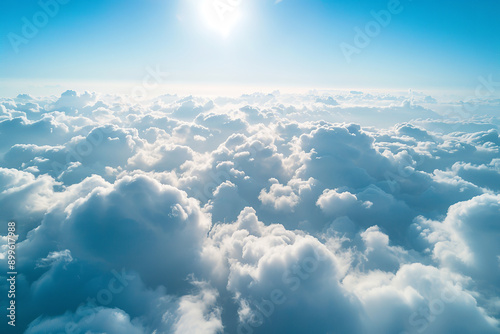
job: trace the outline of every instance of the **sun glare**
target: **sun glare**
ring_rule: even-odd
[[[208,28],[217,32],[224,37],[228,37],[231,32],[242,18],[240,5],[242,0],[203,0],[200,7],[202,19]]]

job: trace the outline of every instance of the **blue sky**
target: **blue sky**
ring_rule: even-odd
[[[499,1],[402,1],[228,0],[0,0],[0,302],[0,333],[214,334],[337,333],[363,334],[468,333],[500,334],[500,45]],[[16,306],[16,329],[5,320],[14,321],[13,300]],[[201,93],[208,86],[216,90],[213,95]],[[306,88],[304,95],[287,91]],[[10,283],[15,268],[16,284]],[[18,286],[15,297],[8,292]]]
[[[331,88],[474,89],[479,75],[496,77],[500,72],[500,2],[401,0],[399,13],[391,15],[391,22],[372,38],[369,45],[353,56],[348,64],[340,48],[341,42],[354,45],[355,27],[363,28],[374,19],[370,13],[388,9],[388,1],[351,1],[284,0],[278,3],[266,0],[220,0],[223,6],[232,6],[242,15],[225,35],[206,22],[204,15],[212,15],[212,22],[226,20],[234,11],[225,12],[223,20],[214,13],[214,0],[161,1],[157,0],[114,0],[92,1],[72,0],[60,6],[58,13],[39,29],[38,34],[19,45],[17,54],[11,44],[12,33],[22,37],[23,16],[33,23],[33,16],[42,9],[37,1],[3,0],[1,7],[0,77],[3,83],[25,81],[53,83],[70,81],[113,82],[142,80],[146,66],[157,66],[169,72],[171,83],[210,85],[215,84],[228,85],[324,87]]]

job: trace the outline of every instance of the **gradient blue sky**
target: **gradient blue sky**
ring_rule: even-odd
[[[60,7],[59,12],[25,45],[20,45],[18,54],[14,52],[7,36],[10,32],[21,35],[22,17],[32,18],[40,9],[38,2],[31,0],[3,0],[1,5],[0,28],[2,36],[0,48],[0,79],[5,87],[14,82],[46,82],[87,81],[96,82],[137,81],[143,79],[146,66],[157,66],[170,73],[171,83],[270,86],[326,87],[337,88],[460,89],[475,88],[478,76],[492,75],[496,79],[500,74],[500,1],[461,1],[401,0],[402,12],[392,17],[392,22],[347,64],[339,46],[343,42],[353,44],[354,27],[364,28],[366,23],[373,20],[369,11],[386,9],[388,1],[368,0],[305,1],[286,0],[276,3],[271,0],[242,0],[238,9],[243,15],[227,36],[223,36],[204,22],[200,8],[204,0],[134,0],[110,0],[94,1],[72,0]]]

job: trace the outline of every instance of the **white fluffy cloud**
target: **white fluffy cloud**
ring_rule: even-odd
[[[363,208],[368,209],[374,204],[369,201],[362,202],[358,200],[357,196],[347,191],[343,192],[338,192],[337,189],[325,189],[321,195],[318,199],[317,204],[321,209],[325,213],[331,215],[335,214],[340,215],[346,212],[349,208],[356,207],[356,209],[361,209]]]
[[[451,118],[442,110],[460,105],[460,101],[444,103],[420,92],[411,100],[404,96],[358,92],[298,95],[257,93],[234,98],[181,97],[169,94],[141,103],[131,103],[127,98],[69,91],[56,98],[36,98],[22,93],[14,99],[0,99],[0,219],[17,223],[18,240],[17,277],[19,312],[17,328],[28,333],[280,333],[499,333],[500,227],[500,144],[498,115],[487,115],[493,106],[489,101],[473,115]],[[7,229],[0,231],[0,259],[7,258]],[[6,260],[0,263],[0,293],[7,291]],[[5,309],[8,301],[1,299],[0,308]]]
[[[455,204],[450,207],[445,218],[442,222],[429,220],[419,217],[417,223],[423,236],[429,243],[432,250],[432,256],[443,267],[466,274],[475,280],[477,284],[486,290],[496,291],[496,284],[500,279],[500,246],[497,241],[500,236],[500,195],[484,194],[466,201]]]

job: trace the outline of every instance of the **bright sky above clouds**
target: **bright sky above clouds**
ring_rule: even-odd
[[[66,82],[126,82],[143,80],[146,66],[158,66],[169,73],[169,83],[191,85],[240,85],[285,87],[289,86],[343,88],[454,89],[474,89],[479,75],[500,74],[500,3],[496,1],[456,1],[404,0],[393,2],[385,0],[338,1],[260,0],[142,0],[66,1],[44,22],[43,17],[33,18],[43,9],[37,1],[3,0],[1,5],[0,26],[3,37],[0,43],[0,77],[4,88],[13,84],[60,84]],[[24,19],[40,25],[33,37],[23,35]],[[353,46],[357,51],[346,56],[345,45]],[[368,40],[357,37],[358,31],[367,34]],[[380,13],[393,9],[389,19]],[[372,26],[378,15],[381,25]]]

